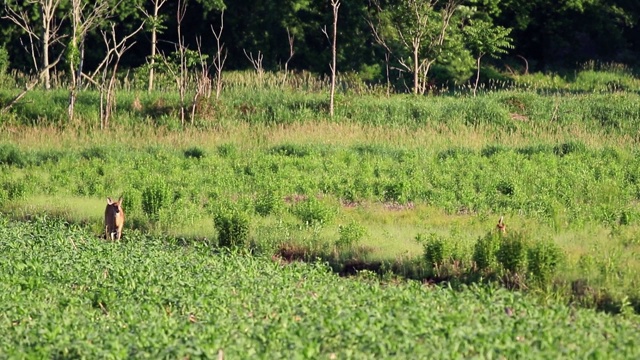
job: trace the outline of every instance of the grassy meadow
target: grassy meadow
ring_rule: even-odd
[[[542,357],[563,346],[565,356],[612,356],[609,346],[637,354],[637,325],[628,325],[640,310],[640,149],[640,82],[628,72],[615,68],[605,72],[587,69],[572,76],[528,75],[509,83],[488,83],[475,98],[463,88],[420,97],[397,94],[385,96],[384,89],[341,82],[334,117],[329,117],[325,82],[301,74],[283,85],[276,73],[259,81],[248,73],[229,73],[221,98],[186,102],[189,115],[184,126],[179,119],[180,98],[169,86],[149,94],[134,82],[124,82],[117,94],[118,104],[108,129],[100,129],[99,94],[92,90],[80,92],[73,121],[67,115],[68,92],[33,90],[0,119],[0,216],[6,253],[19,251],[3,263],[3,275],[11,262],[32,270],[34,285],[25,274],[4,275],[7,290],[32,285],[52,292],[46,306],[38,298],[28,297],[37,313],[60,308],[55,302],[78,304],[76,316],[100,322],[105,327],[128,324],[141,294],[153,291],[146,311],[158,327],[138,330],[150,337],[148,343],[133,346],[120,337],[117,357],[193,355],[214,356],[220,348],[233,354],[246,345],[258,353],[357,356],[364,354],[404,354],[415,345],[430,355],[444,350],[443,356],[517,356],[533,342]],[[209,273],[244,294],[275,276],[285,285],[260,290],[267,294],[293,290],[291,277],[311,279],[305,286],[344,301],[329,304],[312,319],[298,313],[294,304],[276,304],[274,313],[264,313],[270,294],[236,324],[233,311],[219,306],[233,299],[203,300],[214,288],[190,265]],[[441,313],[429,321],[450,326],[452,318],[486,317],[519,306],[528,308],[518,322],[527,335],[508,336],[492,322],[472,322],[494,340],[403,342],[393,344],[378,340],[390,330],[397,343],[413,330],[410,319],[434,316],[427,308],[444,309],[459,300],[459,312]],[[33,356],[51,356],[53,351],[75,351],[82,356],[98,356],[106,347],[71,336],[49,348],[31,332],[47,320],[20,313],[4,319],[28,336],[22,344],[8,338],[16,354],[30,346]],[[342,307],[363,301],[381,302],[378,316],[392,312],[410,299],[406,325],[376,321],[362,328],[338,321],[335,312],[367,317]],[[185,280],[193,290],[179,299],[141,285],[137,267],[158,271],[166,265],[138,263],[167,258],[179,270],[168,281],[170,288]],[[106,197],[124,197],[126,221],[122,245],[102,241]],[[218,316],[224,324],[215,344],[207,344],[197,332]],[[260,318],[264,326],[282,326],[288,330],[272,339],[257,333],[244,337]],[[574,332],[586,326],[615,327],[622,335],[606,332],[604,349],[590,346],[602,342],[600,329],[587,335]],[[45,254],[74,267],[74,272],[44,264]],[[161,332],[177,326],[184,341],[176,345]],[[336,341],[299,343],[298,332]],[[19,90],[6,86],[0,92],[0,102],[6,104]],[[313,332],[308,321],[332,324],[327,333]],[[221,333],[242,334],[242,345],[231,345]],[[610,317],[574,307],[597,308],[624,316]],[[436,290],[402,278],[449,285]],[[122,275],[89,281],[105,269]],[[495,230],[499,216],[505,216],[506,236]],[[328,274],[328,267],[339,274],[359,274],[355,281]],[[543,317],[546,325],[535,331],[528,327]],[[63,328],[89,326],[70,320]],[[199,321],[189,323],[188,314],[197,312]],[[168,306],[180,316],[161,314]],[[358,343],[361,348],[340,347],[345,343]],[[90,262],[106,253],[100,265]],[[72,290],[61,284],[70,281],[75,284]],[[571,319],[587,316],[574,326]],[[159,355],[158,348],[175,349]],[[213,306],[226,314],[210,313]],[[359,333],[358,339],[340,338]],[[467,336],[462,329],[453,338]]]

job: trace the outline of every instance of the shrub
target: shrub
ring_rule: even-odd
[[[161,178],[157,178],[148,185],[143,191],[141,204],[143,210],[151,220],[158,221],[160,210],[170,202],[171,191],[167,184]]]
[[[232,143],[226,143],[228,144],[223,144],[218,146],[217,148],[217,152],[219,156],[226,158],[232,157],[236,155],[237,151],[237,150],[236,146]]]
[[[24,167],[27,163],[26,158],[24,152],[20,151],[18,148],[13,145],[9,144],[0,145],[0,165],[5,164],[11,166]]]
[[[97,158],[98,159],[106,160],[109,156],[109,154],[106,148],[102,147],[95,146],[86,149],[81,152],[81,155],[84,159],[89,160]]]
[[[528,242],[524,235],[516,232],[511,232],[507,235],[501,237],[498,251],[496,253],[496,258],[504,270],[513,274],[522,274],[526,269],[528,245]]]
[[[384,186],[383,191],[383,196],[385,201],[396,202],[404,204],[411,201],[411,193],[410,195],[411,187],[409,181],[402,179],[392,181]]]
[[[282,198],[275,192],[271,191],[267,191],[258,195],[255,201],[255,212],[262,216],[266,216],[270,214],[277,213],[284,205]]]
[[[221,209],[214,217],[214,226],[218,233],[218,244],[222,247],[242,247],[248,245],[249,235],[249,216],[245,213],[237,209]]]
[[[340,236],[336,244],[337,246],[344,247],[352,247],[359,244],[362,238],[367,235],[367,231],[365,227],[358,223],[353,221],[348,224],[343,226],[339,226],[339,232]]]
[[[306,146],[294,144],[288,144],[288,143],[272,147],[270,151],[273,154],[295,157],[304,157],[310,155],[310,150]]]
[[[497,254],[500,247],[500,243],[502,235],[494,231],[488,233],[483,237],[478,239],[474,245],[473,260],[478,270],[482,271],[487,270],[494,271],[498,269]]]
[[[325,224],[331,221],[334,218],[336,210],[323,203],[314,197],[310,197],[297,203],[292,210],[294,214],[304,223],[310,226],[318,224]]]
[[[184,156],[187,158],[191,158],[200,159],[204,157],[205,155],[205,151],[198,147],[191,147],[184,151]]]
[[[560,248],[555,243],[548,241],[537,241],[528,250],[528,268],[529,276],[540,284],[545,284],[549,282],[555,274],[558,266],[564,258],[564,254]]]
[[[433,267],[442,265],[454,259],[454,248],[450,240],[439,236],[434,233],[430,233],[425,240],[420,234],[416,239],[418,242],[422,242],[424,245],[424,257],[427,265]]]
[[[553,150],[556,155],[562,157],[571,153],[578,153],[586,151],[586,145],[578,141],[569,141],[571,142],[564,143],[554,146]]]

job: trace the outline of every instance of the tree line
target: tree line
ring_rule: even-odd
[[[118,69],[148,67],[150,76],[163,65],[180,64],[174,71],[208,61],[226,69],[297,70],[323,74],[352,72],[363,80],[384,83],[416,93],[426,92],[434,83],[469,81],[477,87],[483,65],[493,62],[499,70],[524,71],[571,69],[587,61],[616,62],[636,66],[640,53],[640,2],[636,0],[365,0],[359,1],[311,0],[110,0],[99,2],[84,0],[6,0],[0,25],[2,37],[0,66],[42,76],[39,80],[48,85],[49,71],[63,71],[73,82],[102,77],[106,85],[111,73]]]

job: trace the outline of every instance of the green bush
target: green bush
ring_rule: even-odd
[[[549,241],[536,241],[528,250],[528,276],[540,284],[548,284],[553,278],[559,265],[564,258],[564,254],[558,245]]]
[[[214,226],[218,233],[218,245],[222,247],[243,247],[248,245],[249,239],[249,230],[250,220],[247,214],[237,209],[231,208],[233,209],[221,209],[214,217]]]
[[[199,159],[204,158],[205,154],[204,150],[198,147],[193,147],[186,149],[184,152],[184,156],[187,158],[192,158]]]
[[[142,193],[142,202],[141,200],[142,209],[152,221],[158,221],[159,219],[160,210],[166,206],[172,201],[171,196],[171,191],[169,187],[162,178],[157,178],[145,187]]]
[[[254,207],[256,212],[257,213],[262,216],[266,216],[270,214],[274,214],[279,212],[284,206],[284,203],[281,197],[276,192],[272,191],[267,191],[259,194],[256,198]]]
[[[293,214],[297,216],[301,221],[307,225],[311,226],[319,224],[326,224],[333,220],[336,210],[314,197],[309,197],[294,205],[292,209]]]
[[[337,246],[350,248],[359,244],[363,237],[367,236],[367,231],[365,227],[358,223],[353,221],[348,224],[343,226],[339,226],[339,238],[336,244]]]
[[[524,235],[516,232],[511,232],[505,236],[501,236],[499,247],[496,253],[496,258],[505,271],[512,274],[523,274],[526,269],[528,248],[529,242]]]
[[[16,146],[9,144],[2,144],[0,147],[0,165],[7,164],[5,165],[21,167],[26,166],[27,162],[26,157],[24,152],[19,150]]]
[[[453,260],[455,256],[454,254],[455,250],[452,240],[441,237],[434,233],[430,233],[425,239],[420,234],[416,239],[417,241],[423,243],[424,249],[424,257],[427,265],[431,267],[440,266]]]
[[[288,144],[283,144],[272,147],[270,151],[271,154],[275,154],[294,157],[304,157],[310,155],[311,152],[307,146],[295,144],[291,144],[287,143]]]
[[[500,247],[502,234],[492,231],[477,240],[474,246],[474,250],[472,259],[476,265],[477,269],[481,271],[489,270],[490,271],[496,271],[498,268],[497,253]]]

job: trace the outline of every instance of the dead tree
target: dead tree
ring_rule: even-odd
[[[17,11],[9,5],[5,6],[7,15],[3,16],[4,19],[8,19],[22,29],[27,35],[29,39],[29,46],[24,45],[25,49],[31,56],[38,81],[33,86],[37,85],[41,78],[44,83],[44,85],[47,90],[51,88],[51,78],[50,71],[57,63],[56,61],[51,67],[50,56],[50,50],[55,44],[59,44],[64,35],[59,35],[59,31],[64,19],[57,19],[55,13],[59,6],[61,0],[27,0],[26,4],[30,5],[32,4],[37,5],[40,11],[41,23],[39,27],[34,24],[31,16],[25,11]]]
[[[332,58],[330,66],[331,75],[330,92],[330,96],[329,113],[330,117],[334,117],[334,105],[335,91],[337,60],[337,29],[338,13],[340,5],[340,0],[330,0],[332,8],[333,14],[333,31],[330,37],[325,27],[323,31],[325,35],[331,44]]]
[[[101,31],[107,52],[105,57],[90,77],[82,74],[92,82],[97,85],[100,93],[100,125],[101,129],[107,129],[109,126],[109,122],[116,105],[115,88],[116,90],[116,76],[119,63],[124,53],[133,46],[135,42],[128,44],[130,39],[143,29],[143,24],[130,34],[117,41],[115,24],[111,24],[111,32]],[[100,73],[100,82],[95,82],[95,78]]]
[[[165,4],[168,0],[151,0],[153,7],[152,14],[148,13],[144,8],[139,8],[147,17],[148,22],[151,24],[151,45],[149,61],[149,68],[148,91],[149,92],[153,91],[154,87],[155,68],[155,64],[157,51],[157,37],[159,30],[163,29],[160,19],[159,15],[159,11]]]
[[[295,53],[294,46],[294,42],[295,38],[293,34],[292,35],[287,27],[287,35],[289,46],[289,56],[287,60],[285,61],[284,66],[284,70],[283,85],[285,85],[287,80],[288,72],[288,65],[290,61],[293,57]]]
[[[258,51],[257,55],[254,59],[253,53],[247,53],[245,49],[243,49],[245,56],[249,60],[256,71],[259,81],[262,81],[264,72],[263,63],[264,54],[261,53],[261,51]]]
[[[193,98],[192,104],[191,115],[191,120],[193,124],[196,114],[196,110],[202,98],[209,99],[211,95],[211,80],[209,74],[209,67],[207,61],[207,56],[202,53],[201,38],[196,38],[198,53],[200,64],[200,71],[196,80],[196,86]]]
[[[220,21],[221,20],[219,29],[220,30],[216,31],[211,24],[211,29],[215,39],[216,39],[216,53],[213,60],[213,65],[216,70],[216,99],[220,98],[222,87],[222,72],[227,56],[227,51],[224,45],[221,41],[221,37],[224,27],[224,9],[221,13]]]
[[[80,0],[71,0],[72,10],[71,19],[72,33],[68,48],[68,59],[70,70],[71,80],[70,84],[68,112],[69,120],[72,121],[74,117],[75,102],[77,97],[77,91],[81,84],[84,55],[84,41],[88,32],[94,29],[108,16],[109,10],[109,2],[95,2],[92,7],[88,8],[88,4]]]
[[[1,113],[7,113],[10,109],[15,104],[38,84],[41,80],[45,78],[45,74],[58,64],[62,57],[64,53],[60,53],[57,59],[52,62],[46,67],[42,69],[38,75],[26,84],[22,92],[15,97],[6,105],[2,109]]]

